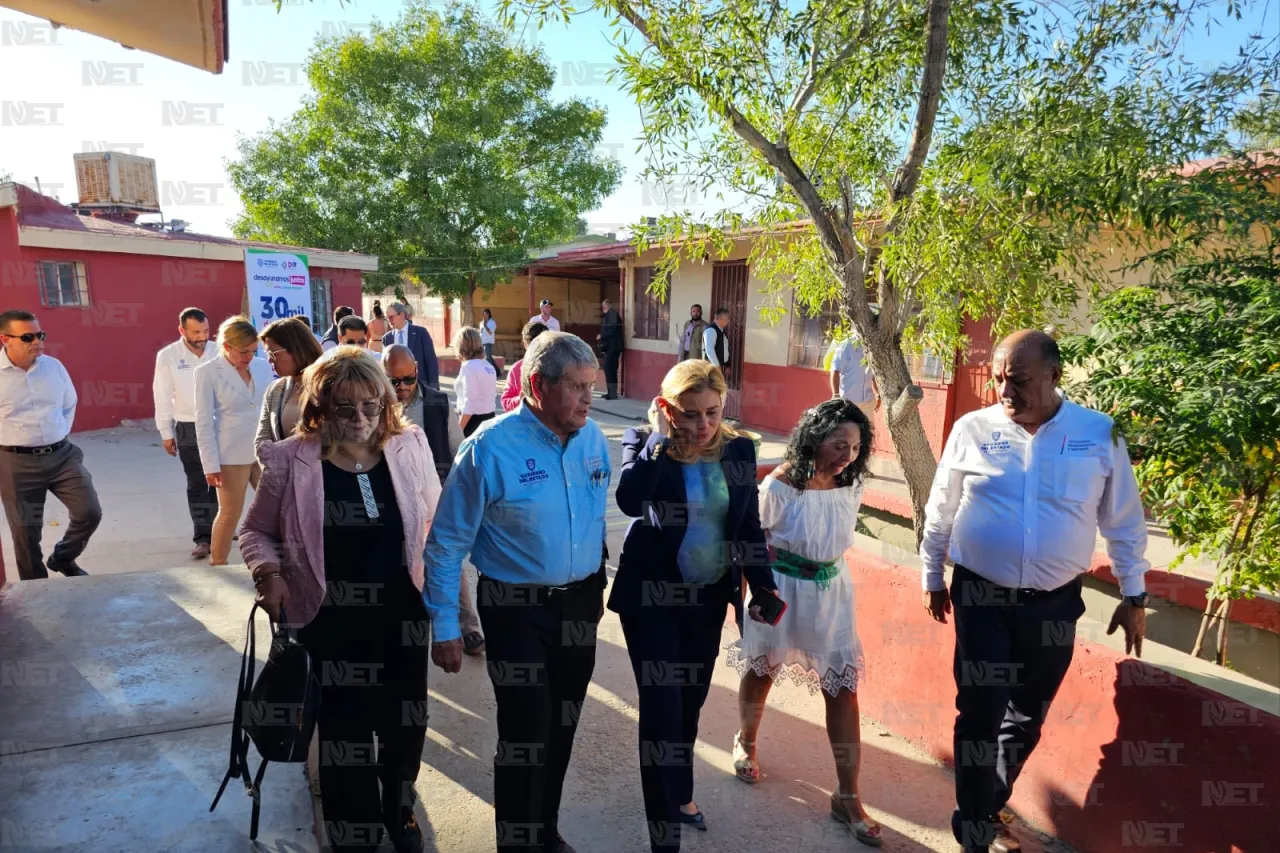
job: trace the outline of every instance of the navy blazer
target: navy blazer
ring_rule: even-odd
[[[416,359],[418,367],[419,382],[425,386],[438,389],[440,372],[438,360],[433,341],[428,331],[423,327],[410,323],[407,327],[406,344]],[[381,338],[385,347],[395,343],[395,329],[391,329]]]
[[[635,615],[641,607],[690,605],[691,590],[682,578],[676,557],[687,529],[686,494],[683,465],[665,453],[665,437],[632,428],[624,432],[622,467],[615,498],[623,513],[635,519],[628,528],[608,604],[613,612]],[[761,589],[776,590],[771,562],[759,515],[757,470],[754,443],[747,437],[737,437],[724,445],[721,464],[730,496],[724,536],[732,568],[723,582],[702,589],[712,603],[722,595],[733,605],[741,624],[741,578],[745,575],[753,592]]]

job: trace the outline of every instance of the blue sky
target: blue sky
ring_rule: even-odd
[[[307,89],[300,69],[315,36],[359,30],[373,20],[390,23],[404,6],[402,0],[289,0],[278,14],[272,0],[229,0],[230,58],[222,75],[217,76],[145,53],[127,50],[107,40],[65,29],[54,31],[37,19],[0,8],[0,99],[44,123],[16,125],[0,116],[0,170],[31,186],[37,177],[45,191],[65,202],[76,200],[72,155],[85,150],[120,149],[155,159],[164,215],[189,221],[194,231],[229,235],[229,222],[241,208],[222,165],[234,153],[237,134],[254,134],[271,118],[286,119]],[[618,230],[644,216],[661,214],[668,203],[686,208],[711,205],[708,199],[665,194],[641,181],[642,159],[634,153],[640,133],[640,113],[630,98],[605,79],[614,55],[603,16],[589,12],[576,17],[568,27],[557,23],[538,31],[530,25],[524,38],[541,43],[558,76],[554,96],[591,98],[606,107],[609,119],[601,148],[621,161],[628,171],[618,190],[586,218],[596,232]],[[1190,58],[1198,62],[1222,60],[1247,30],[1280,31],[1280,1],[1257,6],[1246,23],[1229,23],[1209,36],[1199,29],[1185,35]],[[172,126],[175,110],[213,123],[200,126]]]

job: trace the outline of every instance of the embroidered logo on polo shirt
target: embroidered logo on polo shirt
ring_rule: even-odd
[[[519,484],[526,485],[542,481],[549,480],[549,475],[545,470],[537,469],[537,461],[533,458],[527,458],[525,463],[528,471],[519,475]]]
[[[1067,439],[1064,450],[1069,453],[1079,453],[1091,450],[1097,446],[1097,442],[1087,439]]]
[[[1011,450],[1011,442],[1006,439],[1002,439],[1002,432],[998,431],[993,431],[991,435],[991,441],[981,444],[980,449],[985,453],[1005,452]]]

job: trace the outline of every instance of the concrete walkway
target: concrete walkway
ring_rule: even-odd
[[[242,565],[216,569],[190,561],[181,467],[161,451],[156,433],[138,427],[76,436],[101,493],[107,518],[82,561],[92,577],[31,582],[7,587],[0,601],[0,816],[0,846],[26,851],[247,851],[248,801],[234,781],[215,814],[206,811],[226,768],[234,687],[252,591]],[[696,751],[696,795],[712,831],[687,834],[687,851],[823,853],[861,849],[849,834],[827,818],[827,796],[835,782],[823,721],[823,702],[800,688],[781,686],[773,692],[759,742],[764,781],[752,789],[733,778],[729,750],[736,723],[737,676],[721,663],[706,706]],[[581,853],[643,853],[647,848],[639,787],[634,680],[616,617],[608,612],[601,626],[597,667],[583,715],[562,809],[562,831]],[[482,660],[467,659],[462,673],[450,676],[431,669],[431,724],[418,788],[431,850],[476,853],[493,851],[492,757],[496,738],[492,692]],[[947,825],[953,800],[951,774],[911,744],[864,716],[862,796],[886,829],[885,850],[919,853],[956,850]],[[303,852],[317,849],[311,801],[300,765],[272,765],[266,776],[260,849]],[[618,436],[635,420],[604,409],[598,413],[619,464]],[[1024,826],[1018,830],[1028,853],[1066,850]],[[610,503],[610,547],[617,554],[627,522]],[[869,672],[865,689],[876,690],[876,673]],[[62,508],[50,501],[52,520]],[[50,527],[47,543],[61,532]]]

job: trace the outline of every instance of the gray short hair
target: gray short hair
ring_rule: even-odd
[[[407,316],[411,316],[408,311],[407,307],[403,303],[397,302],[393,302],[388,306],[387,310],[392,310],[396,313],[404,314]]]
[[[533,400],[532,377],[535,373],[552,382],[558,382],[570,367],[581,367],[598,368],[598,361],[592,348],[578,336],[568,333],[549,330],[539,335],[530,345],[523,359],[521,370],[521,391],[524,398]]]

